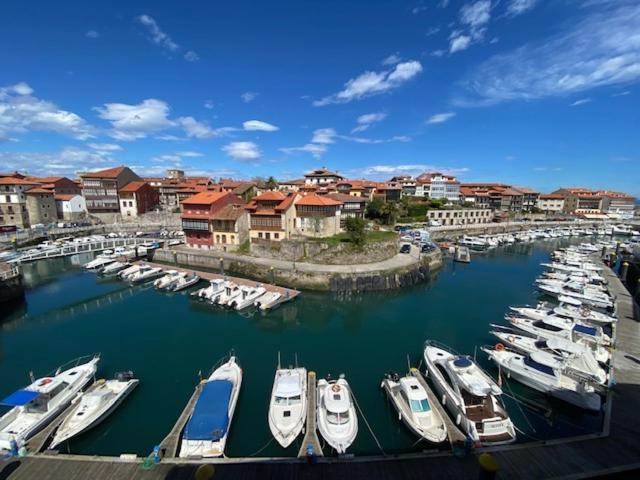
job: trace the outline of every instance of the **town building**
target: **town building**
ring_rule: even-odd
[[[363,197],[371,201],[375,192],[377,183],[362,179],[355,180],[343,180],[336,183],[336,192],[357,197]]]
[[[616,217],[626,219],[633,218],[636,205],[636,198],[631,195],[621,192],[617,192],[602,190],[598,192],[603,196],[603,212],[608,214],[611,217]]]
[[[344,229],[347,218],[357,218],[364,219],[365,215],[367,201],[368,200],[361,196],[355,196],[339,193],[331,193],[326,196],[341,203],[342,203],[340,218],[341,218],[341,227]]]
[[[227,206],[233,204],[242,205],[242,200],[237,196],[231,193],[225,192],[219,192],[205,191],[196,194],[186,199],[182,203],[182,212],[181,216],[182,224],[182,228],[185,234],[185,241],[186,245],[194,248],[211,249],[216,245],[215,238],[215,234],[219,234],[225,229],[219,224],[214,222],[223,218],[216,218],[215,215]],[[225,238],[225,245],[229,242],[230,238]],[[214,235],[214,226],[218,229]],[[221,237],[219,242],[222,243]],[[223,232],[226,234],[231,232]],[[237,232],[233,232],[235,236]]]
[[[61,194],[82,194],[82,189],[77,183],[67,177],[59,176],[50,176],[44,177],[28,176],[24,179],[33,181],[39,184],[41,188],[49,189],[54,195]]]
[[[0,177],[0,225],[14,225],[19,228],[27,228],[31,225],[27,208],[27,198],[26,191],[37,186],[37,182],[24,179],[24,176],[20,175],[15,176],[12,174]]]
[[[503,212],[532,212],[537,206],[539,192],[527,187],[514,187],[510,185],[497,183],[465,183],[460,186],[461,198],[462,202],[469,202],[480,208],[490,208],[493,210]]]
[[[537,208],[541,211],[548,214],[558,214],[563,212],[564,208],[564,196],[557,194],[541,194],[538,199],[537,204]]]
[[[176,170],[171,170],[167,173],[173,175],[163,179],[158,188],[159,194],[160,208],[165,211],[170,212],[176,212],[180,210],[182,201],[190,196],[213,188],[213,182],[209,177],[203,176],[180,176],[176,174]]]
[[[433,199],[445,199],[450,202],[458,202],[460,199],[460,182],[453,176],[443,174],[439,172],[428,172],[421,175],[416,178],[415,196],[421,197],[425,197]]]
[[[214,246],[219,246],[225,251],[228,249],[236,249],[249,239],[249,215],[243,204],[238,204],[232,203],[223,207],[211,215],[211,229],[214,242]]]
[[[305,179],[292,179],[294,180],[289,180],[278,182],[278,189],[280,190],[297,191],[306,184]]]
[[[123,218],[129,217],[136,217],[147,212],[153,211],[159,206],[159,193],[157,189],[151,186],[148,182],[142,181],[134,181],[127,184],[119,190],[120,212]]]
[[[85,198],[79,194],[56,194],[54,197],[58,219],[70,221],[73,221],[85,218],[87,213]]]
[[[130,168],[123,166],[93,172],[89,172],[80,174],[82,186],[82,193],[85,198],[87,209],[90,214],[116,214],[120,213],[119,190],[132,181],[141,181],[141,178],[136,175]]]
[[[300,196],[295,192],[268,191],[255,197],[246,206],[250,219],[249,225],[251,242],[270,241],[279,241],[291,238],[293,231],[294,233],[296,212],[294,205],[295,202]]]
[[[322,167],[322,168],[314,170],[305,174],[305,183],[310,184],[314,184],[337,183],[345,178],[336,172],[329,171],[326,167]]]
[[[295,204],[295,233],[299,235],[310,237],[329,237],[337,234],[342,231],[341,224],[341,209],[342,203],[326,195],[320,195],[312,193],[301,197]]]
[[[30,225],[47,224],[57,221],[57,211],[53,191],[37,186],[26,191],[26,204]]]
[[[402,187],[396,184],[386,183],[381,182],[376,184],[373,193],[373,197],[380,199],[386,202],[395,202],[400,201],[402,194]]]
[[[406,175],[404,176],[395,176],[390,179],[388,183],[394,185],[401,186],[401,196],[415,196],[416,194],[417,182],[412,176]]]
[[[476,225],[490,223],[493,218],[493,212],[487,208],[482,209],[453,209],[431,210],[427,211],[427,220],[437,222],[442,226],[467,225]]]
[[[522,200],[521,211],[526,212],[533,212],[537,207],[538,199],[541,193],[531,188],[525,187],[515,187],[514,189],[522,194]]]
[[[584,188],[561,188],[552,193],[564,197],[564,213],[578,215],[600,215],[603,210],[603,196],[592,190]]]

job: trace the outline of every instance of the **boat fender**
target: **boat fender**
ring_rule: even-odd
[[[398,420],[402,420],[402,414],[400,411],[398,415]]]
[[[456,418],[456,425],[460,425],[461,421],[461,414],[458,414]]]
[[[511,335],[508,337],[508,341],[512,343],[515,341],[515,336]]]
[[[497,343],[495,346],[495,350],[499,352],[505,350],[505,346],[501,343]]]
[[[446,395],[443,394],[441,403],[443,404],[441,405],[446,405]]]

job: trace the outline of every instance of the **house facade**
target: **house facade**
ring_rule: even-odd
[[[19,228],[27,228],[31,225],[27,208],[27,198],[26,191],[37,186],[36,182],[24,179],[23,176],[4,176],[0,178],[0,225],[14,225]]]
[[[223,218],[216,219],[216,214],[230,204],[242,205],[242,200],[237,196],[227,192],[218,192],[204,191],[185,199],[182,203],[182,228],[185,233],[185,242],[187,246],[194,248],[209,249],[213,249],[216,244],[215,240],[214,227],[219,229],[215,231],[218,235],[222,232],[226,234],[236,233],[231,231],[227,232],[220,224],[214,222]],[[224,238],[228,243],[229,238]]]
[[[246,206],[249,216],[250,242],[269,241],[281,241],[286,239],[290,239],[295,227],[296,211],[294,205],[295,201],[299,198],[299,194],[292,192],[269,191],[255,197]]]
[[[148,182],[142,181],[134,181],[129,183],[119,190],[120,214],[124,217],[136,217],[147,212],[155,210],[159,204],[159,193],[157,189],[151,186]]]
[[[564,198],[562,195],[554,194],[541,194],[538,199],[537,204],[537,208],[543,212],[549,214],[558,214],[563,212],[564,208]]]
[[[129,183],[135,181],[141,181],[141,178],[136,175],[132,170],[127,167],[122,166],[99,171],[84,173],[80,175],[82,187],[82,193],[86,201],[87,209],[90,214],[115,213],[120,213],[119,190]]]
[[[224,250],[237,248],[245,242],[249,237],[249,215],[243,204],[237,204],[231,203],[212,214],[210,222],[214,246],[219,246]]]
[[[364,219],[366,210],[367,199],[363,197],[359,196],[358,197],[350,195],[338,193],[334,193],[330,194],[327,194],[327,197],[342,203],[340,218],[341,218],[341,227],[344,229],[347,218],[357,218]]]
[[[318,195],[313,193],[300,198],[295,204],[295,234],[308,237],[316,237],[320,238],[336,235],[342,231],[341,220],[341,211],[342,203],[326,195]]]
[[[428,172],[421,175],[416,178],[415,196],[421,197],[425,197],[433,199],[445,199],[451,202],[458,202],[460,199],[460,184],[456,177],[443,174],[439,172]]]
[[[35,187],[26,191],[26,204],[30,225],[41,224],[48,224],[56,221],[58,217],[53,191],[40,187]]]
[[[436,221],[443,226],[466,225],[474,225],[490,223],[493,218],[493,213],[491,209],[485,209],[457,209],[429,210],[427,213],[427,219],[430,221]]]
[[[56,194],[54,197],[58,219],[73,221],[81,219],[85,217],[87,213],[85,200],[83,196],[79,194]]]
[[[344,177],[336,172],[333,172],[323,167],[322,168],[314,170],[305,174],[305,183],[310,184],[317,184],[336,183],[344,179]]]

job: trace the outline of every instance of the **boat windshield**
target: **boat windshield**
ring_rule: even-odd
[[[550,331],[557,332],[561,331],[563,329],[556,326],[548,324],[542,321],[537,321],[533,323],[534,326],[542,329]]]
[[[428,412],[431,410],[430,405],[427,399],[422,399],[424,400],[410,400],[410,404],[412,412],[419,413],[424,412]]]
[[[538,371],[551,376],[555,376],[554,371],[551,367],[540,363],[536,361],[529,357],[525,357],[524,364],[529,367]]]
[[[349,413],[348,411],[340,413],[337,413],[329,411],[327,413],[327,418],[328,422],[335,425],[339,425],[346,424],[349,420]]]
[[[274,401],[275,405],[282,406],[286,406],[295,405],[301,403],[301,396],[299,395],[295,395],[297,396],[287,397],[275,396]]]

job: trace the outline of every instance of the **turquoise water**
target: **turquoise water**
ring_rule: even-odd
[[[267,314],[243,315],[210,307],[191,300],[186,293],[164,294],[144,286],[131,287],[117,280],[102,280],[78,267],[90,258],[49,260],[25,266],[26,304],[0,317],[0,396],[29,384],[29,371],[42,376],[73,357],[101,352],[100,377],[111,377],[115,372],[132,369],[142,383],[112,416],[101,425],[62,448],[74,453],[116,455],[126,451],[146,455],[166,436],[193,391],[200,371],[206,373],[216,361],[234,348],[244,372],[244,380],[227,447],[228,456],[249,456],[270,442],[267,412],[277,354],[280,350],[283,364],[292,364],[297,351],[299,364],[316,371],[319,376],[345,374],[365,415],[386,452],[418,451],[429,446],[414,444],[415,440],[398,421],[379,386],[385,372],[405,372],[408,355],[415,366],[420,362],[423,341],[430,337],[472,356],[476,347],[496,342],[488,333],[490,323],[504,323],[503,316],[509,305],[537,302],[532,283],[542,270],[539,265],[560,243],[556,241],[500,248],[483,255],[474,255],[471,265],[448,263],[429,283],[394,292],[344,296],[305,292],[292,303]],[[599,430],[602,418],[556,402],[550,402],[553,413],[549,418],[533,413],[507,398],[505,404],[521,433],[520,441],[587,433]],[[358,437],[350,451],[357,454],[374,454],[380,452],[362,419]],[[259,454],[277,456],[296,454],[297,445],[283,451],[274,441]],[[510,381],[515,393],[544,402],[540,394]],[[478,348],[477,358],[493,375],[497,372]]]

